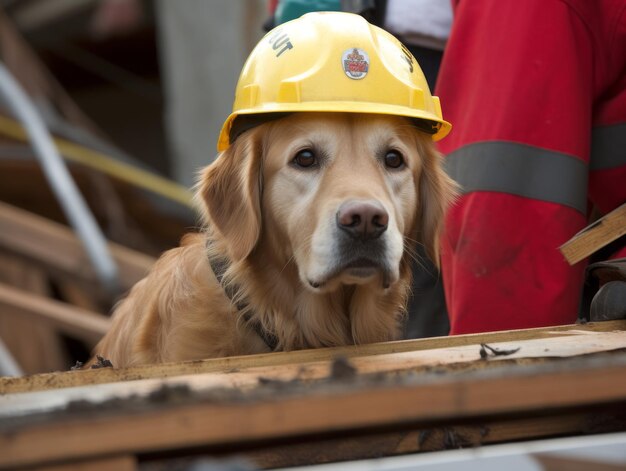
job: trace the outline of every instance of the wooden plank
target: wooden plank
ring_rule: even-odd
[[[56,284],[56,287],[59,292],[59,298],[67,303],[85,310],[97,313],[103,312],[106,308],[99,303],[97,301],[94,297],[90,295],[89,291],[82,288],[79,284],[68,279],[59,279]]]
[[[97,277],[92,267],[80,241],[68,227],[54,222],[4,203],[0,202],[0,248],[21,256],[42,266],[49,270],[74,279],[79,278],[89,283],[97,284]],[[114,243],[107,244],[119,269],[121,287],[128,290],[132,285],[145,276],[155,260],[151,257]]]
[[[488,360],[481,360],[480,345],[474,345],[369,356],[352,358],[348,366],[345,361],[333,362],[328,361],[250,368],[225,372],[207,373],[162,379],[156,378],[106,384],[97,387],[89,386],[15,394],[0,395],[0,418],[44,410],[52,410],[68,406],[75,401],[91,401],[99,403],[125,397],[147,395],[159,392],[164,386],[176,389],[182,385],[187,390],[198,392],[218,389],[223,390],[247,391],[255,389],[259,384],[274,383],[288,387],[294,383],[312,382],[345,374],[352,376],[389,373],[414,374],[436,371],[443,375],[459,370],[466,371],[489,369],[506,360],[511,366],[542,362],[547,358],[562,358],[623,349],[626,345],[626,331],[597,333],[581,333],[563,338],[537,339],[524,341],[490,344],[495,348],[502,350],[520,349],[509,355],[492,357]]]
[[[353,358],[377,355],[463,346],[483,343],[510,342],[539,338],[547,338],[574,335],[570,332],[605,332],[626,330],[626,320],[582,324],[509,331],[388,342],[356,346],[328,348],[243,356],[173,363],[149,365],[120,369],[106,369],[48,374],[19,378],[0,378],[0,392],[11,393],[34,391],[155,378],[166,378],[193,374],[230,371],[258,367],[264,367],[327,361],[337,357]]]
[[[80,339],[88,341],[94,345],[107,331],[112,321],[106,316],[34,294],[0,283],[0,310],[4,312],[11,312],[13,316],[20,316],[42,322],[53,327],[59,331],[73,335]]]
[[[626,404],[626,355],[622,353],[554,360],[544,364],[512,368],[505,366],[497,370],[448,375],[427,374],[416,377],[370,377],[368,381],[343,381],[339,383],[320,383],[287,390],[266,385],[249,395],[224,394],[181,397],[153,395],[138,403],[136,398],[119,399],[108,405],[83,403],[72,410],[45,415],[38,420],[28,417],[21,422],[17,419],[0,423],[0,467],[16,467],[63,459],[85,459],[93,455],[139,453],[178,449],[298,436],[316,433],[343,432],[404,424],[430,424],[434,422],[509,414],[528,414],[607,404]]]
[[[10,305],[3,306],[0,301],[0,336],[11,354],[21,367],[25,374],[31,374],[61,370],[65,370],[71,362],[57,333],[49,324],[43,323],[33,317],[23,316],[20,310]],[[0,284],[5,283],[20,286],[32,296],[48,296],[50,287],[46,276],[43,270],[15,257],[0,254]]]
[[[543,471],[587,471],[591,470],[596,471],[624,471],[625,467],[620,463],[613,463],[609,461],[601,459],[569,457],[556,454],[536,454],[532,456],[540,466]]]
[[[118,457],[105,458],[59,464],[46,465],[30,468],[26,471],[133,471],[137,469],[137,459],[133,456],[116,456]]]
[[[596,433],[615,430],[616,422],[611,420],[612,409],[602,409],[600,414],[605,421],[600,429],[594,425],[594,418],[598,416],[598,411],[572,413],[565,415],[543,417],[494,419],[469,423],[462,425],[449,424],[440,427],[345,436],[266,446],[262,449],[244,452],[243,456],[260,468],[269,469],[327,463],[351,460],[377,458],[404,454],[474,447],[532,438],[536,439],[587,433]]]
[[[561,252],[570,265],[574,265],[611,242],[626,234],[626,202],[620,206],[584,229],[559,248]]]

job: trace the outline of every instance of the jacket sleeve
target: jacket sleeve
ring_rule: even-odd
[[[557,249],[586,224],[587,199],[593,106],[599,85],[593,48],[594,39],[579,12],[565,1],[549,0],[526,0],[522,2],[495,0],[462,1],[456,5],[454,24],[441,69],[436,93],[441,99],[444,115],[454,126],[452,133],[440,143],[449,172],[461,185],[464,194],[448,214],[442,242],[442,266],[452,334],[554,325],[574,322],[577,315],[585,261],[570,268]]]

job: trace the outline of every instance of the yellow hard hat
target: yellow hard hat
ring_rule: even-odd
[[[443,119],[439,99],[431,94],[424,75],[415,59],[405,46],[389,33],[369,23],[359,15],[339,12],[317,12],[308,14],[279,26],[268,33],[252,51],[243,68],[236,89],[233,111],[224,123],[218,142],[218,151],[224,151],[241,132],[268,119],[276,118],[269,113],[316,112],[350,112],[394,115],[414,118],[417,125],[438,140],[446,136],[452,127]]]

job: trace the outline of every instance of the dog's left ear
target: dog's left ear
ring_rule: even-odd
[[[253,250],[258,240],[261,228],[260,185],[261,147],[260,134],[253,129],[241,136],[209,166],[202,173],[196,196],[205,210],[205,220],[222,236],[232,261],[236,262],[245,259]]]
[[[423,245],[427,254],[436,266],[440,265],[439,255],[440,241],[440,233],[443,226],[446,211],[458,195],[458,186],[445,172],[442,165],[443,157],[435,149],[432,142],[421,142],[423,161],[423,168],[417,184],[419,203],[418,238]]]

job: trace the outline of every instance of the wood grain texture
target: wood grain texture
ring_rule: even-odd
[[[176,363],[150,365],[120,369],[113,368],[45,374],[20,378],[0,378],[0,394],[35,391],[155,378],[172,378],[186,375],[240,371],[248,368],[267,367],[317,362],[327,362],[337,357],[355,358],[445,348],[458,347],[483,343],[512,342],[531,339],[558,338],[579,333],[606,332],[626,330],[626,320],[616,321],[509,331],[409,340],[356,346],[329,348],[223,358]]]
[[[626,404],[626,353],[599,354],[567,359],[554,359],[542,364],[509,366],[460,374],[440,375],[433,373],[418,376],[371,378],[367,381],[336,381],[286,388],[262,385],[248,395],[240,394],[203,395],[192,392],[190,396],[171,399],[149,395],[117,400],[107,405],[82,403],[72,408],[43,416],[40,420],[14,420],[0,422],[0,467],[8,468],[20,465],[31,465],[57,459],[86,459],[93,455],[140,453],[261,440],[265,440],[319,433],[334,433],[383,427],[429,424],[445,421],[513,414],[517,416],[609,404]]]
[[[570,265],[574,265],[611,242],[626,234],[626,203],[625,203],[584,229],[559,248],[561,252]]]
[[[365,459],[414,453],[466,448],[531,438],[535,439],[588,432],[593,413],[575,413],[570,415],[543,417],[505,419],[495,420],[491,419],[463,425],[450,424],[445,426],[353,436],[338,437],[318,440],[314,442],[290,443],[266,447],[262,450],[245,452],[243,455],[257,466],[264,469],[283,467],[301,466],[359,459]]]
[[[20,366],[26,375],[56,370],[60,368],[65,369],[70,362],[56,330],[49,324],[39,322],[39,319],[24,315],[18,307],[11,304],[3,304],[0,299],[0,335],[4,343]],[[44,271],[8,254],[0,254],[0,286],[9,285],[20,285],[32,297],[44,297],[50,295],[50,288]]]
[[[164,386],[175,388],[182,385],[195,392],[215,390],[253,391],[259,384],[270,383],[286,385],[295,383],[312,382],[333,376],[337,377],[346,376],[334,373],[334,361],[319,361],[306,363],[246,368],[220,372],[204,373],[163,379],[155,378],[106,384],[98,387],[86,386],[17,394],[5,394],[0,397],[0,418],[15,415],[68,406],[74,401],[90,401],[99,402],[133,396],[149,396]],[[412,375],[431,372],[444,375],[458,371],[488,370],[505,361],[512,366],[544,362],[548,359],[563,358],[624,349],[626,345],[626,331],[577,333],[562,337],[511,342],[491,343],[492,347],[502,350],[520,349],[515,353],[481,360],[480,345],[474,345],[357,357],[350,359],[350,376],[382,374]]]
[[[4,203],[0,202],[0,248],[11,252],[37,264],[51,272],[68,277],[73,280],[78,278],[88,283],[96,285],[98,279],[80,242],[71,230],[65,226]],[[156,259],[114,243],[108,243],[112,255],[119,268],[120,284],[124,289],[128,289],[145,276]]]
[[[25,471],[133,471],[137,469],[137,459],[133,456],[120,456],[108,458],[98,458],[84,461],[80,461],[58,464],[45,465],[29,468]]]
[[[534,457],[542,467],[543,471],[624,471],[625,467],[623,464],[607,462],[608,461],[579,458],[573,458],[556,454],[535,454]]]
[[[111,322],[109,317],[29,292],[0,283],[0,310],[11,311],[12,315],[42,323],[61,332],[72,335],[79,339],[84,340],[94,345],[107,331]]]

